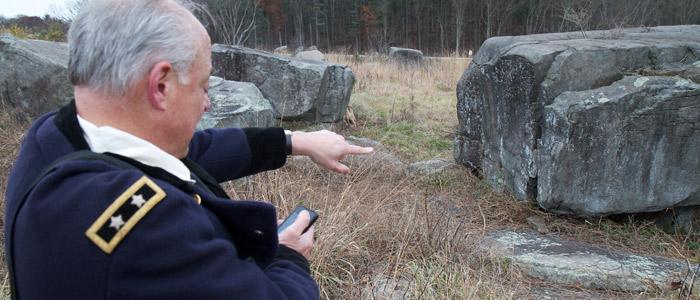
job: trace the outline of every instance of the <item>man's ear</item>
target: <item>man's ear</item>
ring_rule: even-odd
[[[148,76],[147,95],[151,106],[158,110],[165,110],[168,104],[167,100],[170,93],[174,92],[172,84],[174,83],[173,79],[176,79],[176,75],[172,66],[169,62],[162,61],[155,64],[150,70]]]

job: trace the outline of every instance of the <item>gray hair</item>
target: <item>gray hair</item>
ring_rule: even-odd
[[[176,9],[175,5],[179,5],[190,11],[194,7],[187,1],[153,0],[91,0],[73,21],[68,32],[69,54],[69,77],[73,85],[84,85],[110,94],[123,96],[129,88],[144,76],[154,64],[160,61],[171,62],[181,84],[188,81],[187,75],[197,53],[199,43],[191,23],[186,21],[183,11]]]

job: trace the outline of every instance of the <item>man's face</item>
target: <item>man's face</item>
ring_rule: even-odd
[[[200,48],[194,62],[189,71],[188,78],[188,82],[184,84],[177,83],[175,92],[173,95],[173,104],[170,123],[173,127],[172,131],[178,143],[183,148],[178,150],[177,157],[181,158],[187,155],[189,143],[195,131],[196,127],[204,112],[208,110],[211,104],[208,95],[208,82],[211,70],[211,47],[208,37]]]

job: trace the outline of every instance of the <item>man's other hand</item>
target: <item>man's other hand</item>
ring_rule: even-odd
[[[278,238],[280,244],[292,249],[300,253],[308,260],[310,259],[311,251],[313,247],[314,237],[314,228],[312,225],[307,232],[303,233],[304,229],[309,225],[310,219],[309,211],[303,210],[292,224],[279,234]]]
[[[292,155],[304,155],[308,156],[316,163],[329,170],[344,174],[348,173],[350,169],[340,161],[344,159],[347,155],[366,154],[373,152],[375,150],[370,147],[362,147],[349,144],[343,136],[327,130],[312,132],[302,132],[300,131],[292,132]]]

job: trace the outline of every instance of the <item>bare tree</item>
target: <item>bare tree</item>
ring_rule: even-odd
[[[590,23],[592,16],[592,11],[590,7],[590,1],[586,4],[580,5],[563,5],[562,9],[563,9],[562,15],[561,17],[563,21],[569,22],[576,26],[576,27],[582,34],[584,38],[588,38],[585,31],[590,29]]]
[[[455,26],[455,54],[459,56],[460,50],[460,46],[462,42],[461,40],[462,36],[465,18],[464,17],[465,13],[469,0],[451,0],[452,6],[454,10]]]
[[[304,47],[304,31],[303,4],[303,0],[289,0],[290,9],[293,21],[294,27],[294,36],[295,38],[292,44],[293,48],[300,47]]]
[[[208,0],[208,11],[203,15],[210,20],[209,28],[210,33],[215,41],[226,44],[235,45],[243,45],[250,37],[254,31],[255,27],[255,19],[258,9],[258,1],[254,0]]]

